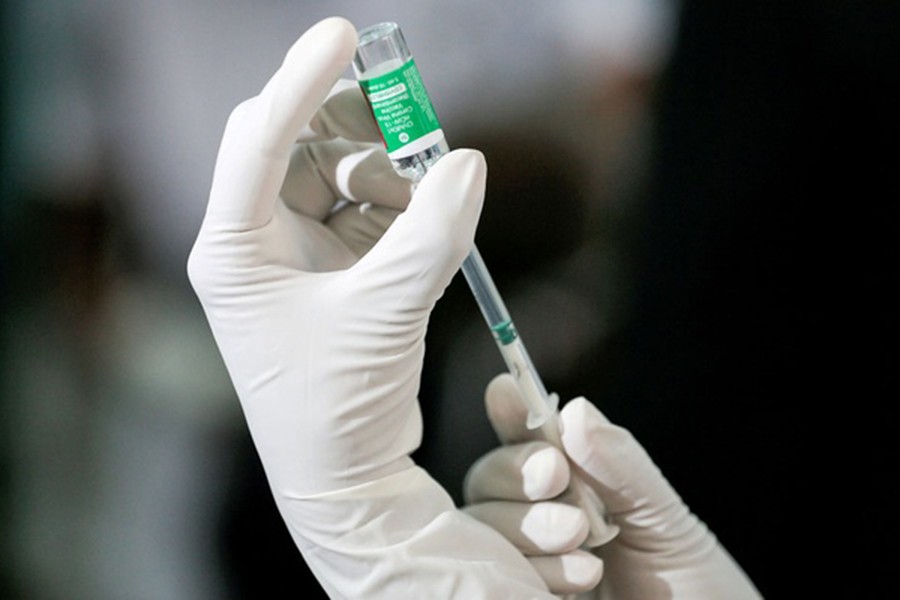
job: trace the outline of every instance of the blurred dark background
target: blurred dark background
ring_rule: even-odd
[[[281,524],[210,335],[184,276],[184,262],[202,216],[219,137],[230,108],[259,89],[298,34],[323,16],[343,14],[360,27],[385,18],[400,21],[452,144],[480,148],[489,162],[488,196],[477,240],[546,384],[565,400],[582,394],[635,433],[689,505],[706,521],[768,598],[825,597],[881,598],[897,596],[895,415],[898,257],[896,152],[899,60],[897,2],[799,1],[739,2],[638,0],[473,3],[368,3],[126,2],[11,1],[2,6],[2,336],[0,468],[0,596],[7,598],[256,598],[297,591],[319,593]],[[484,386],[503,366],[461,276],[456,279],[431,318],[421,396],[427,429],[416,458],[461,502],[461,479],[471,462],[496,443],[481,409]]]

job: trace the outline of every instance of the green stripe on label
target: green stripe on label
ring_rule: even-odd
[[[411,57],[403,66],[384,75],[359,82],[380,129],[387,151],[392,153],[428,134],[438,130],[440,126],[414,61]]]

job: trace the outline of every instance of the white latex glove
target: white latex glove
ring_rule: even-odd
[[[556,498],[567,486],[570,472],[567,461],[560,451],[546,443],[534,440],[534,434],[525,427],[526,414],[513,378],[506,373],[492,380],[485,395],[489,417],[501,441],[507,444],[487,454],[474,464],[466,479],[467,512],[496,529],[529,556],[551,589],[559,593],[586,592],[585,598],[650,600],[660,598],[719,599],[737,600],[761,598],[755,587],[706,526],[689,510],[630,432],[609,422],[591,403],[580,397],[565,404],[559,417],[564,451],[604,503],[613,522],[621,528],[617,538],[594,551],[596,557],[578,549],[587,534],[587,522],[580,510]],[[590,591],[601,571],[603,576],[598,587]]]
[[[410,200],[410,183],[394,174],[379,144],[378,131],[356,87],[328,95],[351,61],[357,42],[355,29],[344,19],[327,19],[304,34],[260,94],[235,108],[224,131],[205,219],[189,261],[189,272],[235,387],[281,514],[308,563],[331,597],[374,598],[537,598],[549,596],[542,581],[522,556],[499,534],[456,509],[446,492],[409,458],[423,434],[417,398],[428,314],[471,248],[484,192],[486,169],[482,155],[471,150],[450,153],[423,179]]]

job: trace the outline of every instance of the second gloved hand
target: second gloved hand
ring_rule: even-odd
[[[489,385],[486,396],[489,417],[502,442],[508,444],[487,454],[472,467],[466,481],[467,512],[496,529],[529,557],[550,588],[558,593],[586,592],[588,598],[650,600],[657,598],[728,599],[756,599],[760,597],[754,586],[705,525],[689,510],[630,432],[609,422],[593,405],[582,397],[565,404],[560,414],[561,438],[566,455],[604,503],[613,522],[621,528],[617,537],[607,544],[594,550],[595,557],[578,548],[587,535],[587,523],[580,510],[557,497],[569,485],[569,463],[560,451],[539,440],[525,426],[526,413],[513,378],[502,374]],[[599,587],[590,591],[602,571]]]

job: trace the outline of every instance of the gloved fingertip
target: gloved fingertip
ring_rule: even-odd
[[[524,462],[521,469],[524,495],[530,500],[536,501],[553,498],[565,491],[569,484],[570,472],[567,459],[560,450],[552,446],[541,444],[538,450],[532,453]]]
[[[482,199],[485,191],[487,175],[487,163],[485,157],[480,151],[472,149],[459,149],[454,156],[454,160],[460,163],[459,169],[465,174],[466,178],[469,183],[470,189]]]
[[[593,590],[601,581],[604,571],[604,562],[596,556],[582,550],[577,550],[566,554],[557,556],[545,556],[533,557],[529,560],[544,580],[551,592],[560,595],[577,594]]]
[[[320,47],[325,43],[324,47],[337,49],[342,56],[349,54],[350,58],[355,51],[358,41],[356,29],[352,23],[345,18],[336,16],[323,19],[307,30],[287,53],[286,61],[295,60],[296,50],[301,45],[314,45]]]
[[[515,389],[515,381],[512,375],[507,372],[503,372],[494,377],[489,383],[486,389],[486,397],[491,397],[499,393],[506,393],[506,391],[504,390]],[[502,390],[501,392],[497,392],[497,390]]]
[[[560,412],[560,433],[562,442],[566,452],[575,462],[583,468],[587,468],[602,452],[609,447],[609,436],[616,437],[616,432],[625,431],[611,423],[593,404],[583,397],[579,397],[567,402]]]
[[[573,399],[566,403],[560,411],[560,418],[564,425],[568,422],[585,424],[612,425],[608,418],[592,403],[582,396]]]
[[[568,580],[580,589],[576,591],[585,591],[595,588],[600,582],[602,578],[604,570],[604,565],[603,560],[588,552],[582,551],[575,551],[564,557],[563,558],[563,569]]]
[[[493,428],[501,442],[510,443],[527,439],[527,420],[528,412],[519,392],[517,383],[512,375],[508,373],[502,373],[494,378],[488,385],[485,394],[485,405],[488,418]]]
[[[551,501],[519,505],[529,507],[522,515],[515,515],[517,529],[530,543],[529,553],[533,555],[540,554],[558,555],[576,550],[584,543],[588,536],[589,526],[586,516],[579,508],[562,502]],[[512,509],[506,512],[512,513]]]
[[[486,177],[487,167],[486,160],[482,152],[475,149],[465,148],[459,148],[449,152],[434,165],[429,173],[439,173],[444,170],[451,169],[459,169],[469,174],[472,179],[479,178],[483,179]]]
[[[457,271],[464,258],[471,251],[484,196],[486,168],[481,152],[466,150],[456,150],[443,157],[425,176],[418,184],[404,213],[382,239],[382,242],[392,239],[391,245],[403,246],[420,257],[440,257],[441,274],[451,276]]]
[[[480,201],[483,197],[487,173],[487,165],[483,154],[479,151],[471,149],[458,149],[452,151],[443,157],[435,164],[418,185],[417,194],[425,196],[436,191],[441,192],[446,199],[448,191],[456,191],[456,196],[465,199],[472,197],[479,199],[478,205],[480,209]]]
[[[286,53],[281,66],[265,86],[258,96],[251,101],[254,108],[250,113],[256,115],[251,128],[258,136],[256,143],[266,156],[282,158],[289,153],[297,138],[313,117],[353,58],[357,43],[357,33],[351,22],[339,17],[332,17],[318,22],[300,36]]]
[[[651,494],[658,498],[672,497],[673,492],[643,447],[626,428],[611,423],[595,406],[582,398],[566,404],[560,415],[562,445],[566,454],[577,467],[593,481],[588,482],[612,514],[633,509],[638,497],[642,503]],[[631,491],[625,494],[626,489]]]

